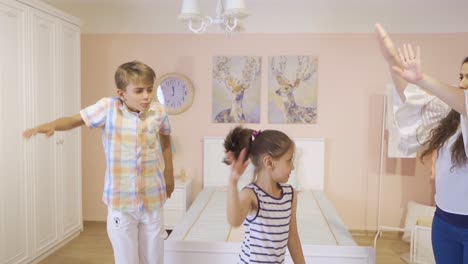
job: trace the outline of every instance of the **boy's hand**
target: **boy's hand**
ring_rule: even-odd
[[[245,171],[249,163],[249,161],[247,158],[247,152],[245,148],[240,152],[240,154],[237,160],[235,158],[233,154],[234,153],[229,152],[227,153],[228,159],[232,161],[231,164],[231,180],[237,183],[239,179]]]
[[[52,122],[50,123],[45,124],[32,128],[28,129],[23,132],[23,137],[27,139],[31,138],[31,137],[36,135],[38,133],[42,133],[49,137],[53,135],[55,131],[55,127],[53,123]]]
[[[166,192],[167,198],[170,198],[172,193],[173,193],[175,184],[174,182],[174,178],[173,169],[169,168],[165,168],[164,171],[164,175],[166,187]]]

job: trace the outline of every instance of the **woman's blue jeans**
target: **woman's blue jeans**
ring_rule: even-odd
[[[435,258],[437,264],[468,264],[468,228],[461,228],[448,223],[435,214],[434,217],[432,227],[432,245]]]

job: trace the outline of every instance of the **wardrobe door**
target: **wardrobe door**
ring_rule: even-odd
[[[61,185],[59,195],[61,196],[60,201],[62,228],[62,233],[64,237],[82,229],[81,205],[81,130],[80,128],[63,132],[61,135],[62,139],[59,152],[59,156],[61,167],[59,177]],[[59,100],[58,104],[62,104],[63,116],[70,116],[78,114],[81,106],[80,101],[80,32],[79,28],[62,21],[59,32],[59,56],[58,54],[60,68],[59,73]]]
[[[57,173],[56,152],[60,142],[57,135],[48,138],[43,135],[39,135],[34,138],[34,147],[32,160],[34,164],[34,178],[32,190],[33,199],[32,203],[33,217],[33,243],[34,256],[39,255],[51,248],[58,240],[57,212],[58,208],[57,204],[58,200],[57,191]],[[56,20],[51,16],[38,10],[32,9],[31,21],[32,37],[31,43],[32,47],[32,72],[31,76],[33,92],[33,102],[34,124],[40,124],[58,118],[56,90],[57,83],[56,50]]]
[[[17,2],[8,0],[0,0],[0,119],[1,123],[0,134],[0,166],[1,170],[0,177],[0,263],[17,263],[26,262],[28,258],[28,233],[28,218],[27,203],[28,199],[27,184],[29,180],[27,173],[26,154],[26,145],[22,136],[28,116],[24,107],[27,98],[25,54],[26,37],[26,8]]]

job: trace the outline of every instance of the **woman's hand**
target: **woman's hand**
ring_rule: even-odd
[[[411,44],[404,44],[402,49],[398,49],[399,56],[402,66],[402,67],[393,66],[392,69],[398,73],[402,78],[411,83],[416,84],[423,79],[423,74],[421,65],[420,54],[420,49],[418,45],[416,48],[416,55],[414,52]]]
[[[393,42],[385,30],[380,24],[375,24],[376,32],[376,36],[379,46],[381,53],[386,61],[390,69],[390,73],[392,78],[393,84],[394,84],[400,98],[403,102],[407,99],[404,93],[408,83],[405,79],[400,76],[397,71],[393,70],[393,67],[402,68],[402,63]]]
[[[376,35],[379,46],[379,47],[384,58],[390,65],[400,65],[399,57],[392,41],[385,30],[380,24],[375,24],[376,30]]]

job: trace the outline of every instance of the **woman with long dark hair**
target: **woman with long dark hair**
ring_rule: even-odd
[[[468,101],[468,71],[468,56],[463,60],[460,69],[458,87],[454,87],[437,80],[422,72],[419,46],[414,51],[412,45],[403,45],[402,49],[395,49],[391,40],[383,28],[377,23],[376,32],[382,54],[389,65],[395,89],[401,100],[396,102],[395,118],[400,129],[401,146],[408,154],[417,151],[421,146],[425,146],[420,159],[437,152],[436,165],[436,209],[432,226],[432,243],[436,262],[442,264],[468,264],[468,161],[467,157],[468,149],[468,118],[466,102]]]

